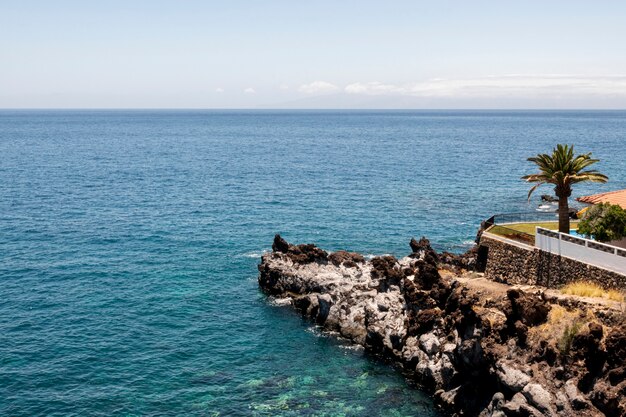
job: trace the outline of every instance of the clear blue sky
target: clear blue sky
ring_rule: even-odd
[[[336,1],[114,1],[19,1],[0,2],[0,107],[117,108],[383,107],[452,108],[626,108],[626,2],[610,1]]]

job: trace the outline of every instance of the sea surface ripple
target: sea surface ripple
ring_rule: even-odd
[[[580,151],[591,151],[603,161],[596,167],[611,177],[610,184],[577,186],[576,195],[626,187],[626,112],[570,112],[180,111],[0,111],[0,415],[11,416],[424,416],[436,416],[430,399],[409,384],[396,369],[320,333],[290,310],[273,305],[257,290],[256,265],[277,232],[293,242],[314,242],[329,250],[347,249],[369,254],[407,254],[409,238],[427,235],[437,248],[460,252],[470,245],[480,221],[497,212],[526,211],[537,206],[526,202],[527,186],[518,177],[533,170],[525,158],[551,149],[556,143],[575,143]]]

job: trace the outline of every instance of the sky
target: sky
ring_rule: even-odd
[[[601,0],[455,1],[329,1],[151,0],[63,1],[0,0],[0,108],[391,108],[460,109],[539,108],[626,109],[626,2]]]

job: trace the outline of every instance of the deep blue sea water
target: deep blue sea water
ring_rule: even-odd
[[[591,151],[603,161],[596,166],[612,179],[607,185],[579,185],[574,196],[626,187],[626,112],[558,112],[192,111],[0,111],[0,415],[19,416],[436,416],[429,398],[407,384],[402,375],[389,366],[322,335],[291,310],[271,305],[256,287],[256,265],[277,231],[293,242],[315,242],[329,250],[348,249],[370,254],[407,254],[409,238],[427,235],[438,249],[461,251],[468,247],[481,220],[497,212],[526,211],[538,205],[525,202],[528,188],[518,177],[534,170],[524,158],[549,150],[558,142],[575,143],[580,151]]]

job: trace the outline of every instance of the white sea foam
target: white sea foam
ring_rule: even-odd
[[[271,305],[278,306],[283,306],[288,305],[292,302],[292,298],[290,297],[279,298],[273,297],[269,297],[268,301]]]
[[[345,344],[347,345],[341,345],[339,346],[341,349],[355,351],[360,351],[364,350],[364,347],[360,345],[354,344],[349,344],[351,345]]]
[[[365,259],[370,260],[371,260],[376,257],[391,256],[391,254],[386,253],[384,254],[367,254],[363,255]]]
[[[312,326],[314,327],[310,327],[305,330],[306,331],[318,337],[321,337],[326,336],[322,333],[321,328],[320,328],[317,326]]]
[[[270,252],[269,250],[264,250],[260,252],[259,251],[251,252],[246,253],[238,255],[239,257],[254,258],[259,258],[266,254]]]
[[[318,337],[340,337],[340,336],[339,332],[335,331],[327,330],[323,329],[323,327],[316,325],[306,329],[306,331]]]

